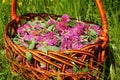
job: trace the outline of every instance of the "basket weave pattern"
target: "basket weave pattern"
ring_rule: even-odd
[[[47,18],[49,18],[49,16],[54,19],[55,18],[59,17],[61,16],[54,15],[50,15],[43,13],[39,14],[35,14],[31,13],[20,16],[17,16],[16,13],[16,6],[17,0],[12,0],[11,20],[7,25],[4,31],[4,39],[5,43],[6,55],[11,65],[11,69],[14,71],[19,73],[19,72],[26,76],[26,78],[30,79],[34,78],[40,80],[49,80],[50,77],[54,77],[58,76],[59,73],[60,77],[60,80],[81,80],[81,79],[85,80],[89,80],[93,79],[95,80],[100,78],[100,76],[102,68],[101,64],[103,63],[106,57],[105,56],[105,52],[106,46],[108,42],[107,28],[107,24],[105,12],[102,4],[101,0],[95,0],[99,10],[102,22],[102,27],[100,35],[95,43],[84,47],[79,50],[67,50],[55,52],[53,51],[48,51],[48,55],[43,52],[39,50],[30,50],[24,47],[18,45],[13,42],[12,41],[11,39],[18,25],[22,24],[22,20],[26,22],[37,17],[41,20]],[[79,69],[86,67],[86,63],[87,61],[88,65],[89,72],[83,72],[71,73],[67,68],[68,66],[72,68],[75,66],[70,62],[73,62],[79,66]],[[30,52],[31,53],[33,58],[31,62],[27,61],[26,58],[26,52]],[[46,69],[41,69],[41,67],[39,63],[41,63],[45,65],[46,67]],[[80,59],[79,60],[74,57],[78,55],[78,54],[82,55]],[[97,75],[95,76],[92,75],[97,68],[98,70]],[[18,56],[22,56],[21,61],[18,61],[17,58]],[[55,67],[55,68],[50,68],[48,67],[51,65]],[[61,70],[59,71],[55,69],[56,68]],[[58,63],[62,64],[60,65],[56,64]],[[45,58],[46,57],[48,58]]]

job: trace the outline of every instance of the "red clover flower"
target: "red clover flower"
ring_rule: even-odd
[[[37,49],[41,48],[43,46],[50,46],[59,47],[61,51],[62,50],[76,49],[78,50],[84,46],[85,46],[94,42],[96,41],[93,39],[97,38],[97,37],[100,33],[100,27],[97,25],[89,24],[82,22],[69,19],[71,18],[66,14],[65,14],[58,20],[56,20],[51,18],[47,20],[45,20],[39,21],[41,20],[30,21],[26,23],[21,25],[22,26],[19,26],[16,32],[18,33],[16,34],[20,34],[20,36],[16,36],[13,38],[13,42],[16,37],[18,41],[21,46],[24,46],[28,48],[30,44],[27,42],[32,42],[33,39],[35,39],[35,44],[34,48]],[[70,26],[68,26],[68,25],[70,21],[73,21],[77,24],[74,24]],[[47,31],[46,27],[50,29]]]

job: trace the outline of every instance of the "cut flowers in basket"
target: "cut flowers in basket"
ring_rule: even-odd
[[[55,19],[54,19],[50,17],[49,19],[39,20],[37,17],[33,20],[27,22],[21,25],[17,28],[15,37],[12,38],[13,42],[21,46],[23,46],[29,49],[37,49],[42,51],[46,53],[47,53],[48,50],[56,51],[63,50],[68,50],[73,49],[78,50],[82,48],[82,47],[90,44],[95,42],[100,32],[100,26],[93,24],[87,23],[80,21],[76,20],[72,20],[67,14],[65,14],[60,17]]]

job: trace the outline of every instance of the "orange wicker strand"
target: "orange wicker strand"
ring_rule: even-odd
[[[42,13],[38,14],[30,13],[24,15],[18,16],[16,12],[17,4],[17,0],[12,0],[11,16],[11,20],[6,26],[4,30],[4,40],[6,52],[6,56],[11,66],[11,70],[16,72],[18,73],[22,73],[27,79],[34,80],[32,79],[41,80],[47,80],[55,78],[58,76],[60,77],[60,80],[99,80],[101,76],[101,72],[103,67],[101,66],[106,59],[106,47],[109,39],[108,34],[108,29],[107,20],[104,8],[102,2],[102,0],[95,0],[95,2],[98,8],[101,19],[102,25],[101,33],[100,34],[97,41],[94,43],[81,48],[80,50],[72,50],[74,49],[69,50],[57,51],[58,52],[52,51],[48,51],[48,53],[47,54],[39,50],[35,50],[35,49],[32,50],[16,44],[11,40],[12,36],[15,32],[15,31],[19,24],[20,25],[23,20],[27,22],[27,21],[36,18],[34,17],[38,17],[40,20],[44,20],[45,18],[49,18],[49,17],[53,19],[60,17],[59,15],[50,14]],[[30,52],[32,56],[32,60],[30,61],[29,62],[26,58],[26,52]],[[80,71],[77,72],[72,72],[67,68],[70,67],[71,69],[76,68]],[[81,58],[76,58],[77,55],[81,55]],[[45,65],[45,69],[42,68],[41,65]],[[20,56],[20,60],[16,59]],[[76,20],[75,18],[71,18],[71,19]],[[95,71],[97,71],[96,75],[95,72]],[[98,49],[95,48],[97,47]]]
[[[104,41],[102,45],[101,45],[103,49],[105,47],[108,42],[108,37],[107,32],[108,34],[108,29],[107,20],[104,8],[103,7],[102,1],[100,0],[95,0],[96,2],[96,4],[98,7],[99,12],[101,17],[102,23],[102,27],[101,36],[99,38]]]

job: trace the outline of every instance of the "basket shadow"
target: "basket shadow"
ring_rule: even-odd
[[[113,50],[110,45],[108,47],[107,45],[106,52],[107,58],[105,62],[104,63],[103,75],[101,76],[105,76],[102,78],[105,80],[111,80],[110,75],[110,67],[112,63],[114,67],[115,65],[115,59],[113,54]]]

